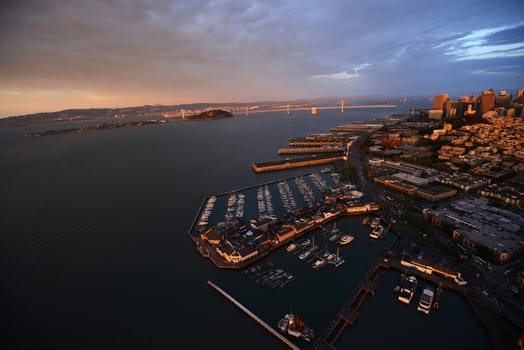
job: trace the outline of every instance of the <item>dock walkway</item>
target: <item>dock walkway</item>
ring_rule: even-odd
[[[257,322],[267,330],[292,349],[295,350],[301,350],[297,346],[261,319],[248,309],[222,289],[219,286],[208,280],[208,285],[214,289],[235,305],[253,319]]]
[[[384,270],[390,267],[381,260],[380,260],[368,271],[344,303],[342,307],[335,315],[332,322],[318,338],[312,349],[336,349],[336,343],[348,325],[353,326],[357,321],[360,316],[360,307],[368,295],[374,296],[378,286],[378,280]]]

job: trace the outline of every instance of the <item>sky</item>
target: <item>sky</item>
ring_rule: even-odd
[[[122,0],[3,0],[0,9],[0,117],[72,108],[121,107],[149,104],[174,104],[204,102],[230,102],[277,101],[321,97],[382,95],[386,96],[450,94],[477,94],[488,88],[512,90],[524,87],[524,1],[446,0],[437,1],[405,0],[302,0],[292,1],[206,0],[144,1]]]

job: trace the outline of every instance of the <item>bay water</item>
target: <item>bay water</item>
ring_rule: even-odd
[[[68,135],[28,138],[20,138],[21,134],[38,129],[78,126],[83,123],[74,123],[0,130],[0,325],[3,330],[0,345],[2,349],[167,349],[284,349],[286,346],[207,285],[212,280],[273,327],[291,309],[319,334],[393,237],[375,241],[368,238],[369,229],[360,223],[361,217],[342,218],[336,224],[340,230],[354,235],[356,240],[340,251],[347,262],[339,267],[329,266],[318,271],[283,248],[272,253],[266,260],[294,275],[295,280],[283,288],[270,288],[258,285],[242,271],[220,270],[198,253],[188,235],[189,228],[204,198],[213,194],[316,171],[322,167],[256,174],[250,168],[252,163],[278,159],[277,150],[287,146],[289,137],[327,131],[331,127],[357,121],[367,121],[398,111],[394,109],[351,109],[341,115],[339,110],[322,110],[314,117],[307,111],[295,111],[288,117],[285,112],[256,113],[218,121],[179,122]],[[347,329],[337,344],[340,349],[401,348],[419,346],[428,349],[489,349],[489,341],[467,304],[456,294],[445,290],[440,310],[426,315],[416,311],[416,303],[406,306],[399,303],[392,291],[401,276],[396,272],[388,272],[381,278],[376,295],[365,300],[356,326]],[[256,207],[254,192],[246,197],[246,209]],[[273,189],[273,201],[279,203],[278,192]],[[309,343],[297,342],[300,347],[308,349]]]

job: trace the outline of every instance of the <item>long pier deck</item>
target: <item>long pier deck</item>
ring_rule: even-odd
[[[247,308],[222,289],[217,285],[210,281],[207,281],[208,285],[217,291],[241,310],[258,323],[276,337],[292,349],[295,350],[300,350],[300,348],[298,347],[284,336],[277,331]]]

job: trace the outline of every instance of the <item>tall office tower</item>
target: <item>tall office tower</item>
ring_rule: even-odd
[[[500,90],[499,92],[499,96],[496,97],[495,105],[499,107],[503,107],[507,109],[512,107],[512,94],[508,94],[507,91],[503,90]]]
[[[453,119],[460,116],[457,115],[457,108],[459,101],[455,100],[449,100],[444,103],[444,117],[447,119]]]
[[[434,100],[434,109],[441,110],[445,109],[444,108],[444,104],[448,99],[448,94],[438,94],[440,95],[435,95]]]
[[[524,103],[524,89],[520,89],[519,91],[518,89],[516,101],[521,104]]]
[[[493,109],[495,104],[495,92],[491,89],[489,90],[483,91],[481,95],[481,113],[484,113],[488,111]]]

